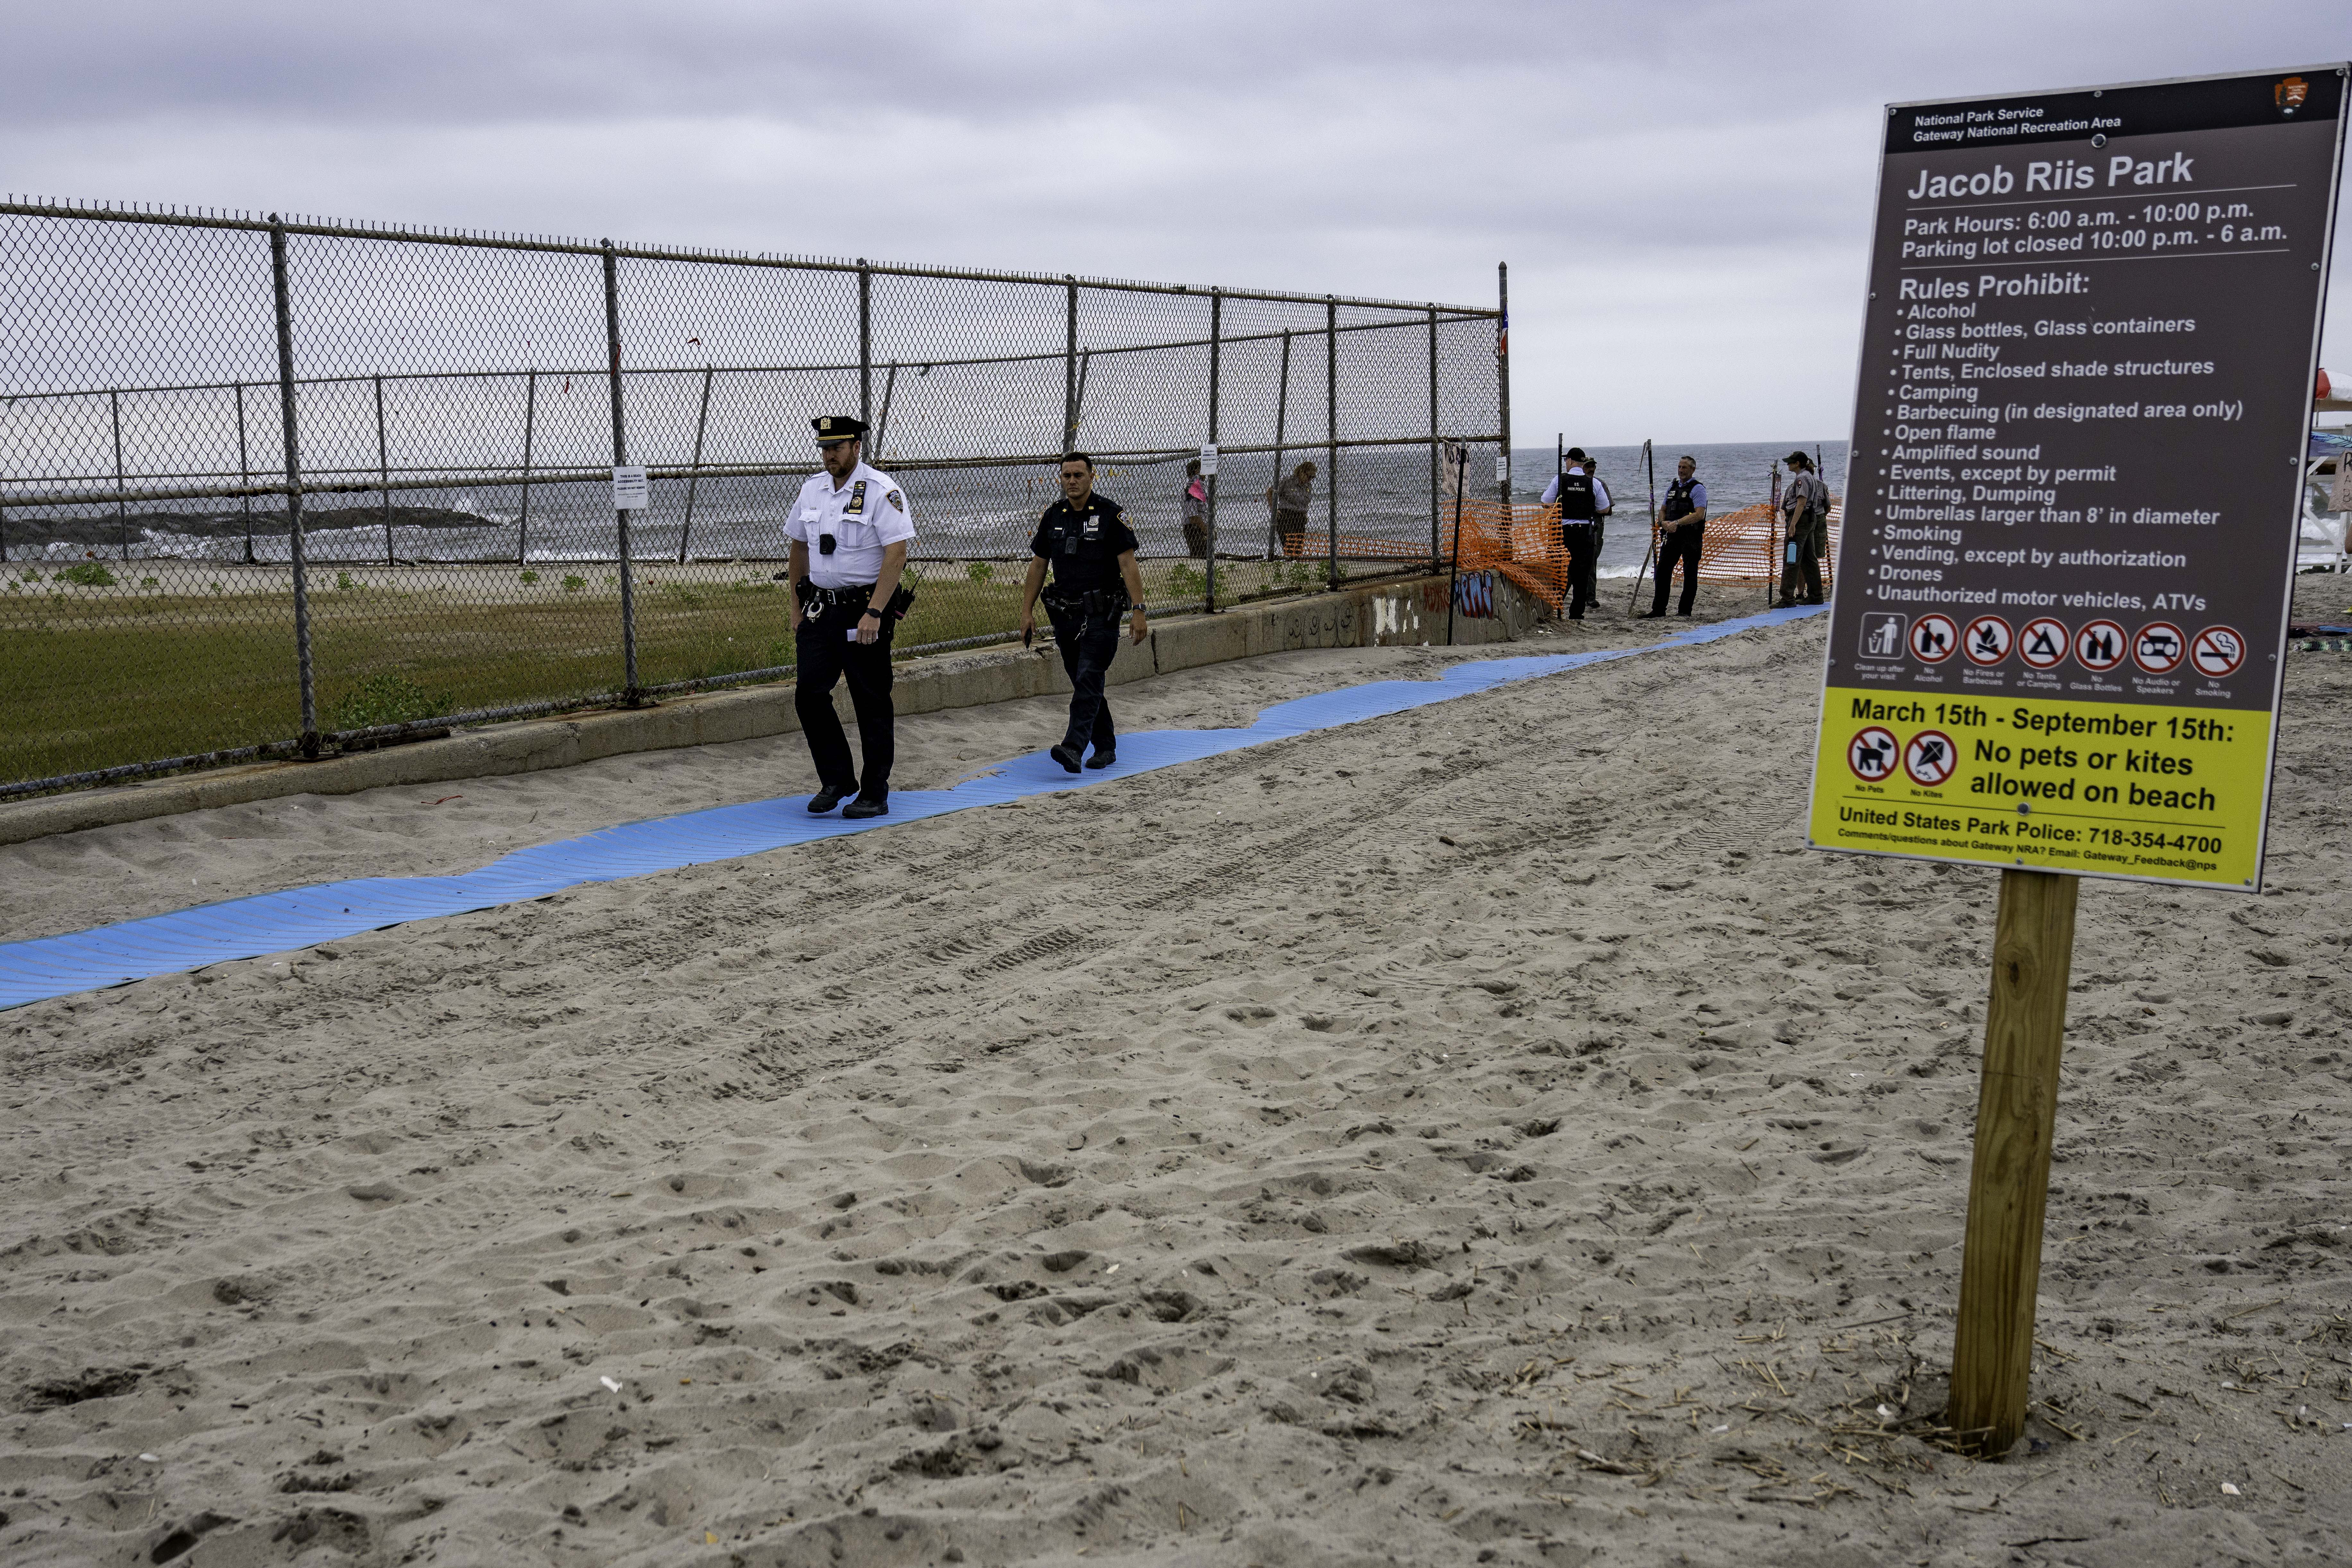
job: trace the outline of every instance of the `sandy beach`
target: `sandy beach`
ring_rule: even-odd
[[[6,1087],[0,1189],[0,1558],[10,1563],[1133,1564],[2189,1564],[2343,1562],[2352,1524],[2352,991],[2346,987],[2352,658],[2292,654],[2263,896],[2089,882],[2082,897],[2028,1438],[1998,1465],[1939,1447],[1997,877],[1989,872],[1808,854],[1800,840],[1823,632],[1820,619],[1548,679],[1091,788],[39,1004],[0,1016]],[[0,848],[5,941],[330,878],[462,870],[531,842],[814,785],[802,740],[794,735],[504,779],[264,803]],[[1629,645],[1682,623],[1625,621],[1622,585],[1598,618],[1508,647],[1292,653],[1115,689],[1122,728],[1234,724],[1283,698],[1498,654]],[[902,721],[898,787],[938,785],[1054,738],[1056,700]],[[2344,578],[2301,579],[2297,618],[2343,617]],[[1708,588],[1703,614],[1752,611],[1759,591]]]

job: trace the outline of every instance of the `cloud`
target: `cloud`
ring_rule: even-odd
[[[2319,4],[1982,4],[1967,6],[1477,3],[1451,5],[1228,3],[1150,7],[1065,0],[824,6],[713,0],[344,6],[228,3],[51,7],[11,19],[12,53],[32,61],[0,103],[0,185],[47,194],[205,203],[536,232],[1473,302],[1492,300],[1496,260],[1512,262],[1516,407],[1520,432],[1580,427],[1596,441],[1835,435],[1848,423],[1881,106],[1885,101],[2276,65],[2306,58],[2337,13]]]

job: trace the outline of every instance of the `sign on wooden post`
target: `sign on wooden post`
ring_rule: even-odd
[[[1816,848],[2003,867],[1948,1424],[1981,1453],[2005,1452],[2022,1427],[2077,878],[2086,875],[2258,891],[2326,279],[2343,147],[2346,66],[1889,107],[1812,786],[1809,841]]]

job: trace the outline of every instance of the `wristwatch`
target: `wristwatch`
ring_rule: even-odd
[[[882,612],[869,606],[863,611],[860,618],[870,616],[878,619],[882,617]]]

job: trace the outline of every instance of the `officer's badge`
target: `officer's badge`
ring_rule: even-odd
[[[887,502],[893,510],[904,513],[906,510],[902,493],[895,489],[888,491],[886,496]]]
[[[853,487],[851,497],[844,508],[844,516],[862,516],[864,510],[865,497],[867,481],[861,479],[856,481]]]
[[[1098,538],[1100,531],[1100,516],[1098,512],[1090,510],[1086,517],[1083,528],[1084,535],[1089,539]]]

